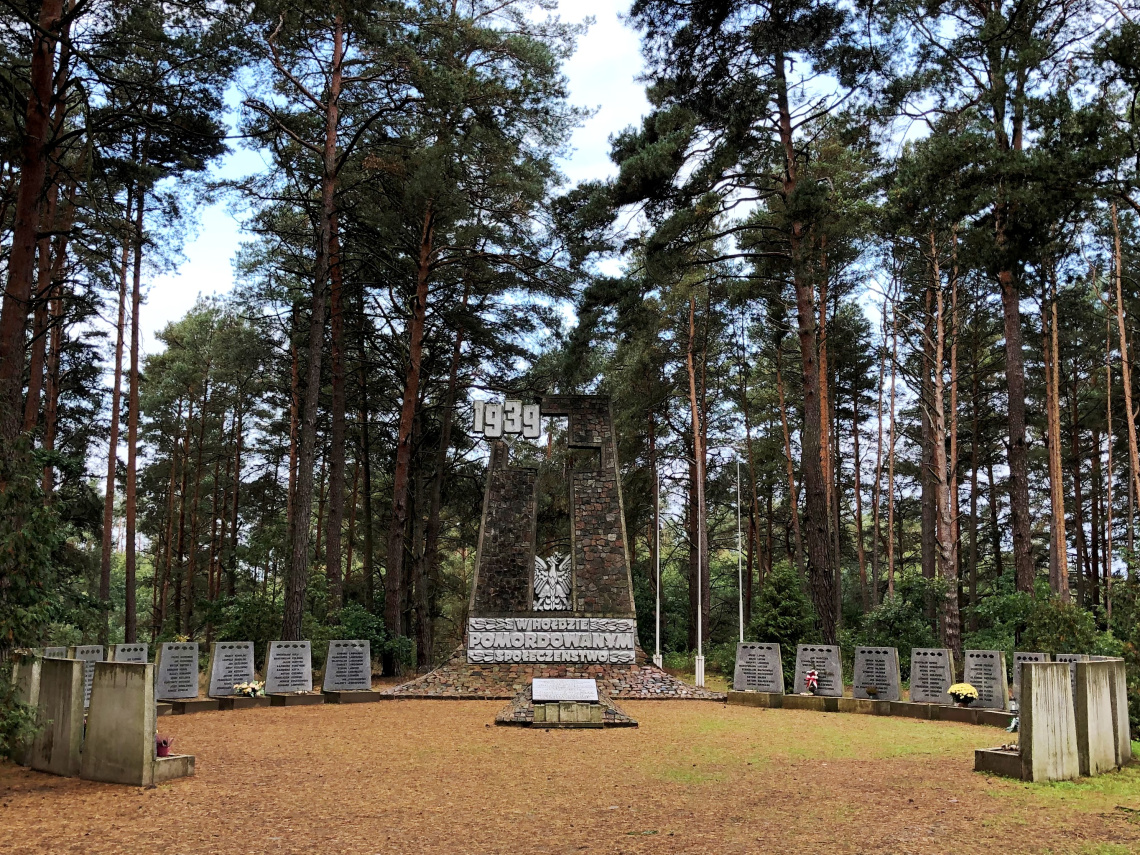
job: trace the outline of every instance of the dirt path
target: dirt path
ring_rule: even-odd
[[[1140,825],[1126,808],[1140,809],[1140,767],[1080,784],[1030,786],[972,773],[972,749],[1002,741],[997,729],[902,719],[730,707],[704,702],[626,702],[625,709],[642,723],[638,730],[548,731],[489,726],[500,703],[447,701],[390,701],[368,705],[262,709],[159,719],[161,731],[176,736],[176,748],[197,754],[197,776],[149,790],[61,779],[0,764],[0,853],[275,853],[479,853],[800,852],[873,853],[1014,852],[1116,853],[1140,850]]]

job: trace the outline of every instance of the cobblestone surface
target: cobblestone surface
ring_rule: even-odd
[[[561,678],[592,678],[598,681],[599,690],[614,699],[669,700],[699,700],[724,701],[727,695],[689,685],[653,665],[641,649],[637,648],[635,665],[540,664],[468,664],[464,648],[459,648],[448,662],[436,670],[383,693],[394,697],[417,698],[513,699],[529,686],[534,677]]]

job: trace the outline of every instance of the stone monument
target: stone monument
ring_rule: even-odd
[[[901,679],[898,652],[895,647],[866,647],[858,646],[855,650],[853,689],[853,698],[887,701],[899,701],[901,696],[900,691]]]
[[[965,650],[964,680],[975,687],[978,692],[976,706],[980,708],[1004,710],[1008,709],[1008,690],[1004,652],[995,650]]]
[[[33,652],[20,652],[15,655],[12,665],[12,682],[15,700],[34,709],[38,708],[43,658]],[[30,739],[12,744],[10,758],[18,765],[27,766],[31,743]]]
[[[27,757],[28,765],[35,770],[70,777],[78,776],[84,725],[84,677],[85,663],[79,660],[51,658],[42,660],[37,718],[41,728],[35,737]]]
[[[1080,774],[1084,776],[1097,775],[1116,767],[1116,749],[1114,735],[1112,700],[1116,667],[1114,662],[1078,662],[1071,665],[1076,672],[1076,693],[1074,697],[1077,746]]]
[[[784,694],[784,684],[780,645],[768,643],[754,643],[740,642],[737,647],[733,686],[735,691],[749,691]]]
[[[115,644],[112,653],[112,661],[119,662],[125,662],[138,664],[148,662],[148,645],[145,643],[133,643],[129,644]]]
[[[323,685],[323,692],[370,692],[372,668],[369,640],[334,640],[329,642],[328,651],[325,662]]]
[[[912,648],[910,663],[910,701],[914,703],[926,703],[948,705],[953,703],[948,692],[949,688],[954,682],[954,664],[952,650],[945,648]]]
[[[253,642],[216,642],[212,644],[210,663],[210,678],[208,694],[210,698],[227,698],[235,695],[234,685],[252,681],[256,679]]]
[[[1070,668],[1070,678],[1073,697],[1076,698],[1076,672],[1075,663],[1089,661],[1089,656],[1085,654],[1060,653],[1055,656],[1055,661],[1069,664]]]
[[[308,692],[312,691],[311,643],[307,641],[270,641],[266,662],[266,679],[265,688],[267,694]]]
[[[1050,661],[1050,657],[1048,653],[1036,652],[1016,652],[1015,650],[1013,660],[1013,674],[1011,694],[1012,698],[1016,700],[1019,694],[1020,672],[1022,664],[1026,662],[1046,662]]]
[[[157,656],[156,671],[156,695],[159,700],[172,701],[195,700],[198,696],[198,663],[199,655],[197,642],[161,643]]]
[[[816,670],[818,678],[818,695],[828,697],[843,697],[844,691],[839,647],[827,645],[797,645],[794,694],[807,692],[805,681],[809,671]]]

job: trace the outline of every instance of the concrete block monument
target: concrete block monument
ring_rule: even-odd
[[[216,642],[212,644],[209,671],[210,676],[208,694],[212,698],[228,698],[236,694],[234,688],[236,684],[253,681],[256,677],[253,642]]]
[[[149,661],[148,654],[148,645],[145,643],[134,643],[130,644],[115,644],[112,653],[111,661],[120,662],[137,663],[146,663]]]
[[[1013,676],[1011,690],[1011,697],[1016,700],[1019,694],[1020,674],[1020,670],[1023,663],[1028,662],[1046,662],[1050,661],[1050,656],[1048,653],[1036,652],[1016,652],[1015,650],[1013,660]]]
[[[84,662],[73,659],[53,659],[42,660],[37,718],[41,728],[33,741],[31,749],[27,756],[28,764],[34,770],[70,777],[78,776],[84,727]]]
[[[858,646],[855,650],[853,685],[853,698],[865,700],[898,701],[901,697],[900,689],[901,681],[898,651],[893,647],[869,647]]]
[[[791,689],[794,694],[806,692],[805,679],[809,671],[816,670],[818,677],[818,695],[825,697],[842,697],[844,692],[839,647],[826,645],[797,645],[795,672],[795,686]]]
[[[370,651],[370,642],[366,640],[333,640],[329,642],[325,664],[322,690],[326,696],[326,702],[339,703],[349,703],[373,700],[375,694],[371,688],[372,663]]]
[[[311,643],[307,641],[276,641],[270,642],[267,655],[265,690],[267,694],[292,694],[312,691]]]
[[[733,686],[734,691],[750,691],[780,694],[784,694],[784,684],[780,645],[769,643],[756,643],[740,642],[737,646]]]
[[[912,648],[910,663],[910,702],[915,703],[926,703],[948,705],[953,703],[947,691],[954,682],[954,667],[953,652],[946,648]]]
[[[84,779],[135,786],[149,786],[194,772],[194,756],[178,755],[156,758],[156,707],[154,693],[154,666],[150,663],[98,662],[94,668],[92,695],[79,775]]]
[[[979,708],[1005,710],[1009,708],[1008,699],[1008,688],[1004,652],[995,650],[966,650],[964,654],[964,680],[974,686],[979,696],[975,706]]]
[[[1076,697],[1076,673],[1075,662],[1086,662],[1090,660],[1088,654],[1080,654],[1062,653],[1056,655],[1055,661],[1069,664],[1070,668],[1070,678],[1073,696]]]
[[[1078,662],[1074,664],[1076,672],[1076,694],[1074,699],[1078,757],[1080,774],[1087,776],[1097,775],[1116,767],[1116,748],[1114,734],[1112,708],[1112,696],[1116,668],[1114,662]]]
[[[1126,665],[1122,659],[1112,659],[1114,667],[1111,696],[1110,695],[1114,735],[1115,760],[1116,766],[1122,766],[1131,761],[1132,757],[1126,678]]]
[[[13,661],[12,680],[15,700],[35,709],[38,707],[43,658],[33,653],[18,653]],[[32,739],[12,746],[11,759],[19,765],[27,766],[31,747]]]
[[[70,658],[85,662],[84,673],[84,708],[89,707],[94,667],[94,663],[104,660],[105,656],[103,645],[80,645],[69,649]]]

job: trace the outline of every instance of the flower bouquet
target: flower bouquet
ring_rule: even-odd
[[[963,707],[967,707],[978,699],[978,693],[975,687],[968,683],[959,683],[952,685],[947,692],[957,705]]]
[[[809,693],[814,694],[812,695],[818,694],[819,686],[819,676],[817,671],[813,669],[808,671],[805,677],[805,687]]]
[[[233,688],[236,695],[248,697],[257,697],[264,694],[264,682],[250,681],[243,683],[235,684]]]

